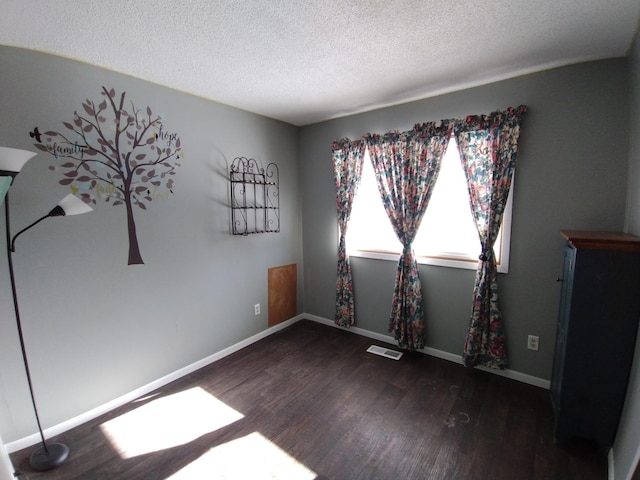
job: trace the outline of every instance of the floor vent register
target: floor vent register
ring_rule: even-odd
[[[371,353],[388,358],[395,359],[393,360],[398,360],[403,356],[402,352],[391,350],[375,345],[371,345],[367,350],[367,352]]]

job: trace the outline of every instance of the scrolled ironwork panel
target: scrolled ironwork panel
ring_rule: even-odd
[[[236,157],[230,168],[231,222],[233,235],[246,235],[258,233],[276,233],[280,231],[279,180],[279,171],[276,163],[270,163],[264,168],[257,160],[244,157]]]

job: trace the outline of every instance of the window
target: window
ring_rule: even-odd
[[[413,245],[418,263],[460,268],[476,269],[481,247],[469,204],[466,182],[458,152],[456,141],[452,137],[442,161],[441,169],[426,212]],[[380,199],[373,168],[367,151],[365,155],[362,180],[355,197],[346,239],[348,254],[354,256],[398,261],[402,247],[395,234]],[[508,268],[512,198],[511,191],[505,210],[502,227],[494,247],[499,272],[506,273]]]

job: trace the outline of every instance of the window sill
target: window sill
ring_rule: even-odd
[[[450,257],[434,257],[420,256],[416,255],[417,262],[421,265],[428,265],[473,270],[477,270],[478,264],[478,260],[471,259],[464,257],[460,258]],[[371,251],[366,251],[356,250],[347,253],[351,257],[364,258],[398,262],[400,257],[400,253]],[[498,264],[498,273],[508,273],[508,265],[502,264]]]

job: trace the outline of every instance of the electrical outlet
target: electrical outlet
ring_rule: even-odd
[[[261,311],[260,306],[260,304],[256,304],[255,303],[254,308],[255,315],[259,315]]]
[[[539,345],[539,336],[531,335],[529,335],[528,338],[527,348],[531,350],[538,351]]]

